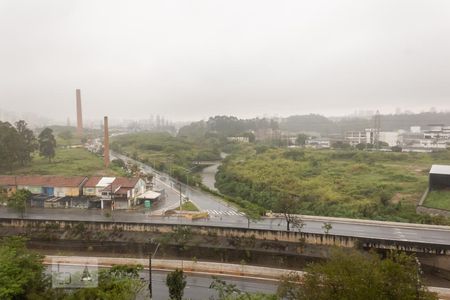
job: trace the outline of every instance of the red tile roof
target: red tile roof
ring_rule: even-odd
[[[0,186],[15,186],[16,184],[16,176],[4,175],[0,175]]]
[[[115,191],[115,193],[118,193],[120,189],[120,193],[124,194],[124,191],[134,188],[139,180],[140,179],[136,177],[132,178],[121,177],[117,177],[112,183],[113,184],[109,185],[102,190],[105,191]]]
[[[95,177],[90,177],[84,185],[84,187],[88,188],[92,188],[96,187],[96,186],[102,178],[103,177],[93,176]]]
[[[4,183],[12,183],[13,185],[30,186],[36,186],[59,187],[78,187],[88,178],[81,176],[70,177],[58,176],[47,176],[35,175],[33,176],[0,176],[0,186]]]

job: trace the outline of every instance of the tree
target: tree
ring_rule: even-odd
[[[33,152],[37,150],[37,143],[36,138],[32,130],[27,127],[27,123],[22,120],[15,123],[15,127],[19,136],[19,148],[17,152],[18,161],[22,166],[28,163],[32,160],[32,156]]]
[[[294,214],[298,214],[299,210],[299,203],[294,197],[290,196],[285,197],[281,198],[275,205],[275,207],[276,211],[282,213],[285,219],[287,228],[288,229],[285,230],[290,231],[290,225],[294,223],[299,223],[299,217]]]
[[[79,300],[102,299],[135,299],[144,288],[144,284],[140,279],[139,272],[143,269],[141,265],[119,265],[109,268],[111,269],[100,270],[98,276],[98,287],[94,288],[88,288],[80,289],[71,294],[65,295],[64,300]]]
[[[176,270],[168,274],[166,278],[166,284],[169,290],[169,296],[171,300],[182,300],[184,292],[186,285],[185,275],[184,275],[182,270],[176,269]]]
[[[26,247],[24,238],[20,237],[9,237],[0,240],[0,299],[36,299],[33,295],[45,294],[48,283],[47,279],[44,274],[44,267],[42,263],[43,256],[30,251]],[[39,299],[50,299],[48,298],[40,297]]]
[[[53,130],[49,128],[45,128],[39,135],[38,137],[39,141],[39,151],[41,156],[48,158],[49,162],[51,162],[51,159],[55,157],[56,140],[53,134]]]
[[[331,146],[333,147],[331,148],[338,149],[349,149],[351,147],[350,144],[347,143],[342,141],[335,141],[337,142],[333,142]]]
[[[257,207],[253,205],[250,205],[240,211],[243,212],[247,220],[248,224],[248,228],[250,228],[250,222],[255,221],[257,221],[261,219],[261,215],[259,210],[258,207]]]
[[[277,299],[276,295],[265,294],[259,293],[253,293],[243,292],[236,287],[236,285],[226,283],[225,281],[213,276],[213,280],[210,286],[210,289],[214,289],[218,295],[218,300],[275,300]],[[210,297],[211,300],[215,300],[215,297]]]
[[[375,300],[401,300],[405,299],[428,300],[437,299],[436,295],[428,291],[421,281],[419,268],[414,256],[409,256],[403,253],[390,253],[385,260],[373,253],[368,254],[355,251],[350,252],[342,250],[335,251],[328,261],[310,264],[306,269],[303,278],[297,274],[291,274],[282,280],[278,289],[278,297],[285,299],[292,300],[296,299],[315,300],[335,299],[340,300],[348,299],[361,300],[371,299]]]
[[[297,145],[305,146],[304,145],[306,144],[306,140],[308,140],[309,136],[305,134],[301,133],[302,134],[298,134],[296,140]]]
[[[6,122],[0,122],[0,169],[4,169],[12,171],[14,165],[18,160],[18,154],[20,150],[20,137],[16,130],[10,123]]]
[[[19,212],[23,219],[24,215],[26,208],[26,203],[31,197],[31,192],[27,190],[21,189],[22,190],[17,190],[8,200],[8,206],[14,209]]]
[[[359,150],[363,150],[366,149],[366,145],[367,147],[366,143],[359,143],[354,147]]]

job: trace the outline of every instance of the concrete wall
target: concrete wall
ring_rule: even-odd
[[[80,195],[80,189],[77,187],[55,187],[54,191],[54,195],[57,197],[71,196],[75,197]]]
[[[438,209],[425,207],[423,206],[417,206],[416,211],[418,213],[426,214],[430,215],[443,216],[449,218],[450,218],[450,211]],[[450,244],[450,241],[449,242]]]
[[[252,238],[259,240],[276,241],[295,243],[302,243],[312,245],[334,246],[346,248],[363,248],[392,249],[413,252],[434,254],[441,255],[450,255],[450,245],[438,245],[385,240],[379,239],[368,239],[319,233],[305,233],[268,230],[208,226],[194,225],[187,225],[191,230],[192,234],[203,235],[207,236],[210,235],[229,238],[229,237]],[[36,228],[43,227],[47,224],[56,224],[62,229],[74,226],[82,222],[90,231],[110,231],[119,230],[127,232],[133,232],[166,233],[172,232],[181,225],[161,224],[135,223],[129,223],[94,221],[85,222],[75,221],[51,220],[34,220],[24,219],[0,218],[0,226],[9,227],[19,227]]]
[[[88,196],[97,196],[97,192],[96,188],[88,188],[84,187],[83,190],[83,195]]]
[[[42,192],[42,187],[40,186],[28,186],[18,185],[17,189],[23,189],[28,190],[33,194],[41,194]]]

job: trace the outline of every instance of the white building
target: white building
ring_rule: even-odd
[[[313,139],[307,139],[305,142],[305,146],[311,148],[322,149],[326,149],[331,147],[331,143],[330,139],[324,138],[315,138]]]
[[[401,144],[401,135],[398,133],[400,132],[380,132],[379,135],[379,141],[387,143],[390,147],[396,146],[400,144]]]

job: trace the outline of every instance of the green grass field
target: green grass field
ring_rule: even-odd
[[[438,191],[433,191],[429,192],[428,196],[423,204],[423,206],[431,208],[441,209],[450,211],[450,190],[442,190]]]
[[[91,153],[83,148],[73,148],[69,149],[61,148],[57,148],[55,158],[49,163],[47,159],[36,154],[33,158],[32,162],[28,166],[17,168],[8,174],[25,175],[42,175],[81,176],[91,176],[96,175],[101,176],[124,175],[120,170],[106,169],[104,167],[102,158]]]
[[[185,201],[182,205],[182,209],[181,210],[184,211],[199,211],[199,209],[190,201],[186,202]],[[180,209],[180,207],[177,207],[176,210],[180,210]]]

